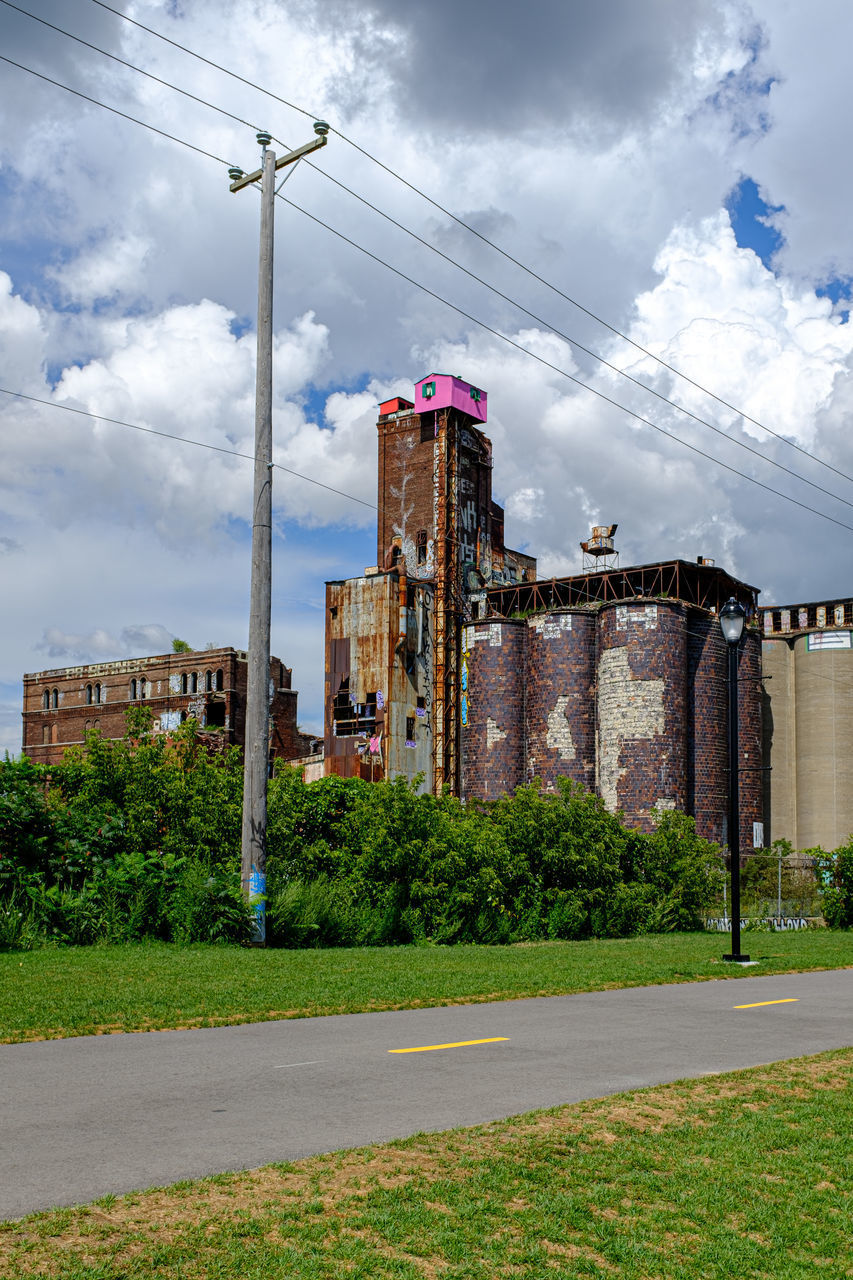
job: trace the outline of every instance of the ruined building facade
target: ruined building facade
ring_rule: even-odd
[[[40,671],[24,676],[23,753],[39,763],[58,764],[68,746],[83,744],[86,731],[98,730],[104,738],[119,739],[126,733],[126,711],[133,706],[147,707],[152,713],[154,731],[168,733],[192,716],[198,723],[210,747],[244,746],[247,679],[247,653],[229,647]],[[271,757],[289,760],[310,752],[312,740],[297,729],[297,692],[291,688],[291,671],[278,658],[270,659]]]
[[[380,405],[377,563],[360,578],[327,583],[325,772],[373,779],[423,775],[425,790],[493,799],[536,777],[549,790],[564,776],[597,791],[611,810],[621,810],[630,824],[648,828],[655,808],[678,808],[694,815],[700,835],[724,841],[728,793],[726,648],[716,615],[730,595],[742,602],[752,625],[757,617],[757,591],[710,564],[679,561],[538,582],[533,558],[504,547],[503,510],[491,499],[492,447],[482,430],[487,414],[487,393],[449,375],[431,374],[416,384],[414,403],[399,398]],[[760,636],[753,625],[747,626],[740,657],[741,849],[761,843],[762,785]]]

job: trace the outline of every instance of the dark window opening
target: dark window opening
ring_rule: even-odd
[[[130,700],[136,700],[137,694],[137,682],[135,678],[130,680]]]
[[[416,558],[418,564],[424,564],[427,559],[427,532],[424,528],[417,532],[416,539]]]
[[[215,687],[217,691],[222,691],[224,688],[224,674],[222,669],[217,669],[215,677]]]
[[[181,694],[186,694],[188,691],[188,678],[186,672],[180,676],[180,690]]]
[[[195,694],[198,692],[198,675],[195,671],[191,675],[190,686],[191,684],[191,692]]]
[[[100,683],[96,683],[94,689],[94,699],[96,704],[100,704],[102,700],[102,687]]]
[[[148,685],[146,680],[144,677],[139,680],[139,695],[140,699],[145,699],[148,695]]]
[[[416,719],[413,715],[406,718],[406,741],[407,745],[415,745],[415,729]]]
[[[213,674],[209,669],[205,674],[205,690],[208,692],[212,691],[213,687]]]
[[[209,727],[225,727],[225,715],[226,709],[224,701],[209,704],[206,713],[206,725]]]
[[[53,710],[58,708],[58,691],[55,687],[52,692],[51,701]]]
[[[368,699],[365,704],[354,704],[350,701],[349,686],[349,679],[345,677],[334,699],[332,716],[335,736],[340,737],[375,734],[377,709],[375,692],[367,695]]]
[[[86,685],[86,704],[91,706],[93,699],[93,688],[91,684]]]
[[[434,412],[420,414],[420,439],[421,443],[433,442],[436,436],[436,416]]]
[[[426,706],[426,701],[425,696],[418,696],[416,705],[418,709],[424,710]]]
[[[49,709],[50,703],[50,694],[48,690],[44,690],[42,697],[42,706],[45,710]]]

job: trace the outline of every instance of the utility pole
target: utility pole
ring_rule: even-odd
[[[244,895],[255,904],[255,944],[265,943],[266,844],[269,749],[272,505],[272,388],[274,199],[276,172],[327,144],[328,125],[321,120],[314,124],[316,139],[279,158],[269,148],[271,134],[259,131],[257,139],[262,148],[262,168],[248,175],[235,166],[229,169],[232,193],[261,181],[261,214],[259,263],[253,513],[247,697],[244,756],[244,783],[241,850],[241,882]]]

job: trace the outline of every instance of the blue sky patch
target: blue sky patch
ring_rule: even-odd
[[[783,211],[785,206],[769,206],[761,196],[758,186],[752,178],[743,177],[728,195],[724,203],[739,247],[753,250],[768,270],[773,271],[772,258],[784,243],[784,238],[776,228],[769,224],[769,219],[772,215]]]

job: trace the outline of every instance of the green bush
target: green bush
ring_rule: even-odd
[[[625,936],[650,931],[697,928],[719,882],[719,849],[697,838],[692,820],[674,812],[661,813],[651,835],[627,829],[600,799],[565,779],[549,794],[536,782],[493,804],[464,804],[449,795],[430,796],[402,779],[374,784],[332,776],[306,786],[299,771],[283,769],[270,781],[268,797],[267,921],[269,943],[291,947],[511,941]],[[239,751],[214,758],[198,746],[195,722],[189,721],[173,736],[153,735],[147,708],[133,708],[124,740],[108,742],[95,733],[50,771],[24,760],[0,764],[0,946],[26,946],[39,939],[66,944],[151,938],[180,942],[245,941],[251,936],[252,913],[243,900],[239,882],[242,775]],[[839,921],[846,919],[849,878],[842,868],[825,893],[829,909]]]

